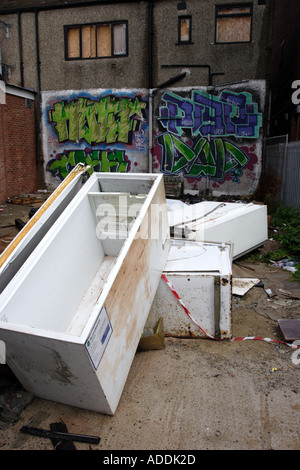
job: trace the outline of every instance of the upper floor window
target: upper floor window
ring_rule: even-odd
[[[126,21],[122,22],[113,22],[65,26],[65,59],[87,59],[109,57],[118,57],[128,55],[128,25]]]
[[[216,6],[216,18],[215,41],[217,43],[238,43],[251,42],[252,30],[252,5],[245,5],[234,6],[230,5],[224,6]]]
[[[178,43],[181,44],[189,44],[191,43],[192,25],[192,17],[190,16],[180,16],[178,19]]]

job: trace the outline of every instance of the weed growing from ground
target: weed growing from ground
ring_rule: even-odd
[[[271,215],[270,227],[274,232],[272,236],[278,243],[277,247],[274,251],[270,251],[262,255],[254,254],[250,257],[254,260],[258,259],[262,262],[268,263],[271,261],[278,261],[283,259],[287,259],[296,262],[296,272],[292,274],[291,278],[294,280],[300,281],[300,211],[296,208],[280,203],[270,209]]]

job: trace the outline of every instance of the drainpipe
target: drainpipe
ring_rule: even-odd
[[[37,80],[37,95],[38,99],[37,108],[37,117],[38,121],[37,126],[37,140],[36,157],[36,161],[40,163],[40,133],[41,127],[40,129],[41,123],[41,98],[40,94],[41,88],[40,83],[41,85],[40,74],[40,58],[39,39],[39,35],[38,14],[39,10],[37,8],[34,10],[35,16],[35,29],[36,51],[36,58]]]
[[[149,90],[149,117],[150,115],[149,122],[149,155],[148,170],[150,174],[152,171],[152,153],[153,145],[152,147],[153,130],[152,117],[153,101],[153,97],[156,92],[161,89],[166,88],[171,85],[177,82],[183,78],[188,75],[190,75],[190,70],[188,69],[183,69],[180,74],[177,75],[160,84],[156,87]]]
[[[149,26],[148,49],[148,58],[149,62],[148,77],[149,101],[149,134],[148,165],[148,172],[152,173],[153,170],[152,165],[152,153],[153,145],[152,147],[153,131],[153,100],[152,96],[153,80],[153,10],[154,6],[153,4],[153,0],[149,0]]]
[[[149,53],[149,71],[148,84],[148,88],[151,90],[153,87],[153,10],[154,6],[153,4],[153,0],[150,0],[149,3],[149,41],[148,45],[149,49],[148,55]]]
[[[18,37],[20,65],[20,81],[21,87],[24,87],[24,73],[23,54],[22,39],[21,12],[22,11],[18,10]]]
[[[149,145],[148,154],[148,173],[152,173],[153,170],[152,165],[152,157],[153,145],[152,141],[153,137],[153,110],[153,102],[152,91],[153,90],[149,89],[149,142],[148,147]]]

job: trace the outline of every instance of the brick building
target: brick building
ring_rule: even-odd
[[[0,202],[4,201],[7,197],[11,197],[24,192],[32,192],[37,190],[36,149],[35,107],[34,106],[35,93],[16,86],[6,85],[1,94],[0,115],[0,154],[1,158],[0,173]]]

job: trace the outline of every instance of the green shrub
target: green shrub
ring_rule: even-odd
[[[271,215],[271,227],[276,230],[273,237],[279,244],[278,250],[263,255],[264,262],[268,262],[271,260],[276,261],[287,258],[299,262],[296,267],[297,271],[292,274],[292,280],[300,280],[300,214],[299,210],[293,207],[279,204]]]

